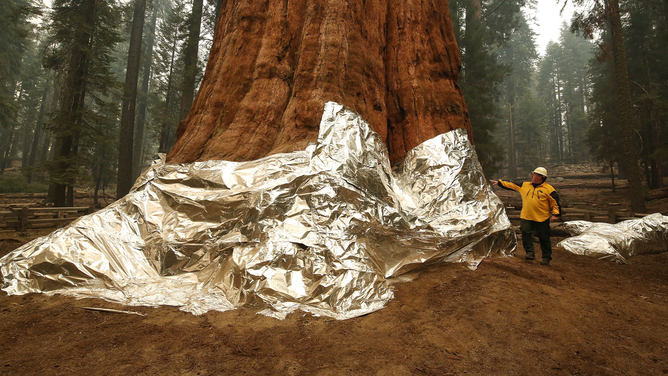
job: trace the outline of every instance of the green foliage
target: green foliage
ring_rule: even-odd
[[[183,0],[174,0],[164,4],[162,11],[164,16],[158,23],[156,35],[156,49],[154,62],[152,68],[151,92],[154,93],[150,99],[154,109],[153,114],[149,120],[151,127],[152,139],[157,140],[152,149],[156,152],[168,152],[175,140],[176,126],[179,121],[179,107],[181,98],[180,87],[180,78],[183,74],[183,68],[182,51],[184,47],[184,42],[187,37],[187,30],[185,20],[187,20],[187,11]]]
[[[491,175],[497,172],[503,157],[503,150],[493,137],[495,130],[504,119],[500,111],[501,85],[511,70],[510,66],[502,63],[499,58],[499,49],[505,45],[521,24],[521,8],[532,2],[524,0],[491,1],[452,0],[449,4],[455,30],[455,35],[459,43],[462,56],[462,71],[460,83],[467,105],[472,126],[474,140],[479,158],[486,174]]]
[[[564,119],[565,127],[567,132],[565,154],[565,159],[571,163],[575,163],[588,158],[585,135],[587,127],[586,110],[588,103],[587,97],[590,91],[590,77],[588,71],[588,62],[593,54],[593,45],[586,40],[573,34],[564,26],[560,34],[561,56],[559,63],[562,74],[563,83],[562,98],[565,110]]]
[[[50,166],[51,182],[56,185],[56,197],[58,201],[60,187],[84,183],[90,176],[90,171],[95,169],[98,165],[114,159],[102,151],[115,146],[115,138],[110,136],[118,122],[118,104],[120,100],[120,85],[114,73],[115,47],[120,41],[121,9],[115,0],[55,0],[50,18],[48,47],[45,56],[45,65],[56,72],[57,79],[60,83],[58,96],[60,105],[49,123],[49,127],[54,133],[57,140],[56,154]]]
[[[40,0],[0,0],[0,175],[9,160],[23,159],[23,171],[30,180],[48,177],[52,183],[67,185],[96,184],[99,177],[102,183],[115,180],[118,146],[118,132],[122,85],[125,75],[129,33],[133,6],[132,2],[116,0],[52,0],[51,9],[41,10],[34,7]],[[181,78],[183,74],[183,42],[187,36],[187,24],[191,0],[149,0],[149,7],[157,10],[158,26],[150,76],[146,134],[149,158],[155,158],[163,128],[171,138],[168,143],[173,143],[178,117]],[[215,12],[216,1],[208,1],[204,9],[202,45],[207,51],[211,44],[216,21]],[[60,156],[62,141],[69,138],[71,143],[69,155]],[[206,53],[200,54],[197,77],[201,80]],[[67,108],[73,99],[81,99],[82,106]],[[28,166],[31,153],[35,160]]]
[[[590,99],[590,109],[588,114],[589,126],[587,133],[587,141],[590,152],[596,161],[601,162],[611,166],[617,163],[622,166],[623,147],[620,136],[621,132],[621,123],[619,119],[619,108],[617,104],[617,90],[614,79],[614,66],[612,61],[601,56],[601,59],[591,59],[589,70],[592,76],[592,89]],[[607,34],[603,34],[602,38],[608,38]]]
[[[538,94],[548,108],[547,117],[547,132],[550,146],[548,150],[550,160],[556,162],[563,162],[576,163],[588,158],[585,135],[587,127],[586,114],[588,110],[591,80],[587,68],[589,59],[593,56],[592,44],[583,39],[572,34],[565,24],[561,30],[559,45],[553,42],[548,45],[545,56],[541,62],[538,73]]]
[[[537,165],[545,165],[548,160],[549,141],[547,127],[546,115],[548,110],[544,103],[533,90],[525,91],[517,101],[514,121],[516,133],[515,144],[517,151],[517,165],[520,176],[524,172],[533,170]]]
[[[634,126],[638,131],[633,135],[640,151],[640,159],[646,167],[648,181],[655,187],[660,186],[661,165],[668,154],[668,143],[665,137],[668,121],[668,69],[665,63],[668,59],[668,27],[665,10],[663,3],[646,0],[639,1],[619,1],[622,8],[622,24],[624,31],[628,71],[634,115]],[[587,138],[592,155],[599,161],[623,163],[622,127],[615,78],[611,36],[603,3],[596,2],[592,6],[577,16],[572,25],[572,30],[595,38],[599,48],[597,59],[591,62],[589,71],[592,77],[592,85],[587,105],[588,124]]]
[[[652,176],[647,178],[650,185],[655,188],[662,186],[661,179],[658,174],[662,173],[661,169],[656,170],[665,158],[668,151],[668,144],[664,136],[667,130],[668,116],[668,72],[665,65],[668,58],[668,26],[666,22],[665,13],[661,12],[648,1],[640,1],[626,3],[628,14],[626,26],[626,40],[628,63],[628,71],[631,84],[631,92],[639,134],[642,138],[641,152],[640,156],[645,165],[653,167]]]
[[[518,168],[523,169],[532,169],[519,163],[527,158],[533,160],[532,164],[545,158],[535,146],[542,145],[543,138],[535,132],[544,127],[543,116],[536,113],[535,109],[540,108],[541,103],[536,101],[532,96],[533,79],[535,75],[535,68],[538,57],[534,37],[534,33],[529,26],[524,14],[519,14],[518,19],[518,26],[506,45],[499,49],[499,62],[510,68],[501,86],[501,111],[504,116],[496,133],[496,140],[505,144],[508,164],[509,176],[513,179],[518,172]]]
[[[4,175],[0,175],[0,193],[43,193],[48,191],[48,185],[41,183],[34,182],[28,183],[26,179],[23,175],[9,174]]]
[[[26,51],[33,25],[29,20],[31,16],[38,14],[38,10],[30,0],[1,0],[0,5],[0,126],[7,127],[14,121],[19,106],[16,102],[15,89],[16,91],[17,78],[20,72],[21,64]]]

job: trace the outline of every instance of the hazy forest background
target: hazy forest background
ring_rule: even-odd
[[[177,123],[187,115],[204,71],[221,0],[54,0],[49,5],[38,0],[3,0],[0,4],[0,192],[47,192],[56,206],[72,205],[74,188],[93,189],[96,197],[103,191],[123,195],[142,170],[174,144]],[[593,5],[580,8],[570,25],[563,24],[559,40],[549,44],[543,57],[538,54],[533,29],[535,22],[528,16],[535,0],[449,0],[449,4],[462,57],[461,85],[468,108],[478,154],[488,177],[524,177],[534,166],[596,161],[609,172],[625,178],[622,136],[609,22],[601,1],[585,2]],[[619,0],[631,93],[639,169],[648,189],[663,187],[662,165],[667,158],[665,133],[668,128],[668,0]]]

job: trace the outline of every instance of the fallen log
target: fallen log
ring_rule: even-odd
[[[0,193],[0,199],[25,199],[38,198],[47,199],[47,193]],[[84,198],[93,198],[94,194],[87,192],[75,192],[73,197],[79,199]],[[105,198],[115,200],[115,196],[107,193],[106,195],[98,194],[98,198]]]
[[[668,187],[663,187],[665,188],[654,189],[649,191],[649,198],[652,199],[659,199],[668,198]]]
[[[0,199],[12,199],[21,198],[25,199],[30,198],[45,198],[47,197],[47,193],[1,193],[0,195]]]
[[[564,179],[575,179],[586,180],[584,179],[590,180],[588,179],[595,180],[610,180],[610,175],[603,174],[597,173],[592,173],[590,174],[575,174],[571,175],[553,174],[555,178],[560,177]]]
[[[598,184],[592,183],[578,183],[564,182],[560,183],[556,182],[549,183],[554,186],[556,190],[569,188],[584,189],[612,189],[612,185],[609,183],[602,183]],[[616,184],[614,189],[628,189],[628,184],[620,185]]]
[[[555,223],[550,223],[551,233],[551,237],[570,237],[571,235],[567,232],[564,230],[563,223],[553,222]],[[520,226],[516,224],[513,228],[516,234],[521,234]]]

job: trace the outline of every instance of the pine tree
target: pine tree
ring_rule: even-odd
[[[157,102],[155,106],[153,118],[158,135],[158,153],[166,153],[170,151],[175,141],[176,135],[176,127],[179,120],[179,107],[181,94],[179,88],[179,82],[178,77],[182,77],[183,63],[179,56],[186,35],[182,29],[183,21],[186,16],[185,7],[182,1],[176,0],[163,5],[167,8],[162,10],[165,15],[158,24],[156,38],[156,56],[154,60],[152,91],[156,92]]]
[[[606,163],[609,167],[613,189],[615,189],[614,174],[614,165],[622,166],[623,147],[618,135],[621,133],[621,125],[619,119],[619,109],[617,105],[616,87],[614,83],[614,65],[610,56],[601,51],[597,59],[593,59],[590,64],[590,72],[592,76],[592,89],[590,99],[591,107],[588,115],[590,124],[587,133],[587,140],[591,154],[597,161]],[[603,38],[607,37],[604,33]]]
[[[518,150],[517,164],[519,169],[524,172],[533,170],[539,165],[545,165],[549,160],[549,142],[546,117],[548,110],[544,103],[537,94],[536,90],[533,86],[531,89],[524,92],[517,100],[515,115],[514,120],[516,135],[516,146]],[[531,83],[535,86],[535,82]]]
[[[119,149],[117,187],[117,198],[120,198],[128,193],[133,184],[133,156],[134,144],[133,140],[135,131],[134,127],[135,123],[137,90],[141,55],[141,47],[146,4],[146,0],[135,0],[132,27],[127,63],[126,75],[121,117],[121,122],[119,142]]]
[[[593,56],[593,45],[585,39],[572,33],[565,24],[560,31],[560,57],[557,63],[559,67],[561,82],[561,98],[564,111],[563,126],[566,135],[565,142],[564,159],[571,163],[579,163],[588,159],[585,134],[587,129],[586,113],[588,106],[587,99],[590,92],[590,78],[588,72],[589,61]]]
[[[663,173],[662,162],[665,158],[667,153],[666,143],[663,136],[665,134],[668,112],[668,87],[665,83],[668,78],[668,70],[665,63],[668,58],[668,39],[665,34],[666,22],[663,14],[648,1],[628,2],[627,7],[629,12],[626,44],[628,48],[628,59],[629,75],[631,82],[631,93],[643,146],[641,155],[645,165],[648,184],[651,188],[663,188]]]
[[[183,74],[181,85],[181,99],[179,115],[179,119],[182,120],[189,114],[193,100],[197,78],[198,55],[203,7],[203,0],[193,0],[191,12],[188,17],[188,38],[185,45],[183,59],[184,63]]]
[[[17,126],[18,136],[15,141],[22,143],[21,151],[22,169],[28,182],[32,182],[32,175],[38,169],[37,164],[43,162],[37,158],[38,149],[42,143],[47,113],[53,89],[52,75],[43,68],[42,57],[45,35],[35,31],[32,35],[34,40],[28,46],[28,50],[22,64],[19,79],[19,86],[21,93],[21,99],[17,103],[18,107]]]
[[[507,146],[508,164],[508,174],[511,179],[517,177],[517,159],[518,155],[523,157],[529,153],[535,161],[540,161],[541,156],[533,153],[534,144],[521,137],[516,137],[520,134],[527,133],[531,134],[541,124],[528,124],[524,121],[517,121],[526,119],[527,114],[523,114],[524,111],[530,111],[533,107],[525,107],[527,96],[531,91],[536,69],[536,62],[538,58],[535,42],[535,34],[529,26],[524,14],[519,14],[519,27],[511,36],[507,44],[499,50],[499,62],[504,65],[510,67],[510,71],[501,85],[501,93],[503,106],[502,113],[506,114],[507,125],[501,128],[497,139],[504,140]],[[520,129],[525,125],[533,129]],[[524,146],[518,148],[518,144]]]
[[[30,0],[2,0],[0,4],[0,126],[6,129],[13,125],[18,108],[16,103],[17,79],[20,73],[21,63],[25,55],[27,46],[30,40],[30,32],[33,26],[29,21],[29,17],[38,11]]]
[[[550,42],[547,46],[545,55],[539,65],[537,81],[537,90],[540,97],[545,104],[547,111],[546,118],[548,142],[549,146],[547,152],[553,162],[561,162],[564,160],[565,148],[565,141],[563,123],[563,119],[562,80],[563,71],[562,73],[558,63],[561,58],[562,51],[561,46],[554,42]]]
[[[623,144],[625,169],[627,173],[631,194],[631,209],[635,212],[645,212],[645,190],[643,186],[638,161],[639,153],[636,138],[636,126],[633,112],[627,61],[626,48],[624,38],[624,28],[618,0],[572,0],[574,4],[584,8],[584,13],[576,14],[573,26],[574,29],[582,31],[591,36],[596,28],[606,24],[610,26],[612,56],[614,61],[615,71],[615,82],[617,90],[621,124],[621,137]]]
[[[486,173],[491,174],[498,170],[499,164],[503,158],[503,151],[493,137],[495,130],[508,116],[501,109],[500,99],[502,83],[511,70],[510,66],[502,64],[499,60],[498,50],[506,43],[521,23],[521,8],[531,2],[522,0],[493,1],[473,0],[453,0],[449,3],[456,35],[462,55],[462,72],[460,83],[467,102],[477,154]]]
[[[86,144],[91,136],[101,133],[90,125],[96,123],[97,112],[91,110],[94,105],[104,108],[103,97],[117,86],[110,69],[112,49],[118,41],[119,12],[114,2],[102,0],[55,0],[50,24],[52,45],[47,60],[47,66],[55,70],[62,80],[59,94],[59,107],[51,123],[56,139],[56,155],[51,177],[54,187],[54,202],[56,206],[73,205],[73,188],[77,178],[85,175],[82,169],[83,162],[79,156],[80,147]]]
[[[157,18],[157,9],[154,5],[152,12],[151,18],[146,31],[146,43],[143,55],[142,80],[141,90],[139,94],[137,115],[135,131],[133,155],[133,181],[139,176],[144,158],[144,143],[149,91],[149,85],[152,71],[151,71],[154,46],[155,42],[155,34]]]

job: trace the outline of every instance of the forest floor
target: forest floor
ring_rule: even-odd
[[[99,300],[40,295],[10,296],[0,292],[0,375],[28,375],[32,374],[187,375],[248,374],[259,375],[668,375],[668,253],[631,257],[627,266],[571,254],[557,247],[550,267],[523,260],[524,251],[519,243],[515,258],[487,259],[474,272],[457,265],[436,265],[424,269],[413,281],[394,284],[395,297],[384,310],[343,322],[296,312],[283,321],[263,316],[248,309],[192,315],[171,307],[149,308],[124,306]],[[629,206],[628,189],[578,188],[604,183],[608,180],[567,180],[556,184],[565,206],[598,209]],[[25,242],[50,231],[0,234],[0,257]],[[146,317],[80,309],[91,306],[142,312]],[[668,212],[668,199],[649,202],[648,212]],[[495,190],[504,201],[517,199],[511,193]],[[554,246],[561,239],[553,238]]]

